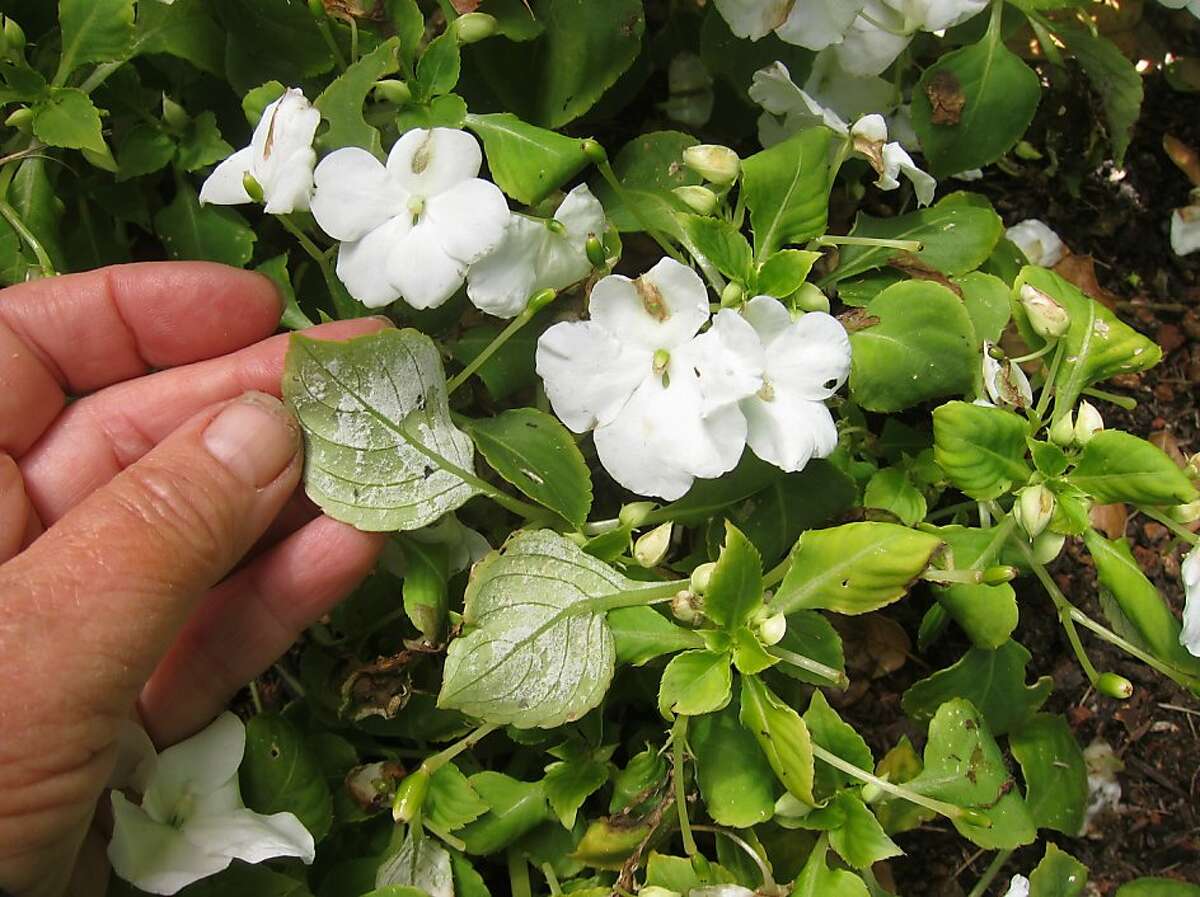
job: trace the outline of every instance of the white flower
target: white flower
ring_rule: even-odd
[[[746,441],[746,421],[735,402],[756,390],[760,381],[744,359],[732,370],[720,369],[728,354],[715,335],[696,335],[709,319],[708,292],[694,270],[666,257],[636,281],[616,274],[602,279],[592,288],[589,321],[557,323],[540,337],[535,360],[555,413],[576,433],[592,430],[600,462],[617,482],[636,493],[671,500],[683,496],[696,477],[715,478],[736,466]]]
[[[312,211],[321,227],[332,237],[341,241],[336,272],[351,294],[369,307],[382,307],[400,297],[419,310],[443,305],[463,283],[469,267],[499,246],[511,218],[504,196],[495,185],[477,177],[483,160],[479,144],[471,134],[450,128],[415,129],[404,134],[391,149],[386,167],[366,150],[350,147],[334,151],[317,166]]]
[[[715,0],[715,5],[735,35],[757,41],[773,30],[785,42],[817,51],[840,42],[849,27],[863,7],[865,0]]]
[[[1180,635],[1180,644],[1188,650],[1193,656],[1200,657],[1200,544],[1191,550],[1184,558],[1181,569],[1185,595],[1185,605],[1183,617],[1183,628]]]
[[[1066,249],[1059,235],[1040,219],[1026,219],[1007,229],[1005,236],[1021,250],[1030,264],[1050,268],[1057,264],[1065,255]]]
[[[266,211],[274,215],[308,210],[313,190],[313,172],[316,156],[312,143],[321,118],[319,111],[310,104],[300,89],[289,89],[279,99],[267,106],[253,134],[251,145],[236,152],[219,164],[202,186],[199,198],[202,202],[229,206],[253,201],[245,186],[246,175],[252,176],[262,190]]]
[[[584,184],[570,192],[559,206],[552,222],[515,214],[501,243],[489,254],[473,264],[468,273],[468,297],[478,308],[497,317],[510,318],[523,311],[532,295],[544,289],[560,290],[586,278],[593,269],[585,251],[589,236],[602,237],[605,227],[604,209]]]
[[[1016,408],[1028,408],[1034,406],[1031,385],[1026,375],[1019,365],[1007,359],[1002,362],[992,356],[993,343],[985,340],[983,344],[982,366],[984,387],[993,403]]]
[[[1029,897],[1030,893],[1031,883],[1029,879],[1024,876],[1018,874],[1013,876],[1010,882],[1009,888],[1004,897]]]
[[[1158,0],[1161,4],[1172,9],[1186,9],[1200,19],[1200,0]]]
[[[886,191],[897,189],[900,185],[898,177],[902,173],[912,184],[919,204],[926,206],[932,203],[937,185],[936,179],[916,166],[908,152],[897,142],[887,142],[888,133],[886,123],[881,115],[875,114],[858,119],[851,131],[855,148],[869,160],[879,175],[875,185]]]
[[[936,32],[964,22],[985,8],[990,0],[868,0],[859,16],[848,30],[843,40],[836,48],[842,66],[849,72],[859,75],[878,75],[891,65],[911,41],[913,35],[919,31]]]
[[[1173,212],[1171,220],[1170,239],[1173,252],[1177,255],[1183,256],[1200,250],[1200,203],[1177,209]]]
[[[829,456],[837,446],[838,437],[833,418],[824,403],[843,385],[850,371],[851,349],[847,332],[835,318],[822,312],[809,312],[794,321],[785,306],[774,298],[759,295],[748,302],[741,318],[732,312],[721,311],[714,324],[714,330],[722,326],[744,328],[756,335],[762,375],[761,387],[738,404],[747,419],[747,442],[758,457],[790,473],[803,469],[810,459]],[[736,346],[736,340],[724,335],[724,343]]]
[[[808,78],[803,86],[805,92],[823,106],[833,111],[844,120],[852,121],[864,115],[877,112],[890,113],[897,105],[900,95],[895,84],[877,76],[860,76],[851,74],[842,68],[835,48],[829,48],[819,53],[814,61]],[[904,145],[914,147],[919,144],[915,143]],[[910,125],[905,131],[911,131]]]
[[[245,748],[245,728],[238,718],[227,711],[202,732],[165,750],[155,761],[139,808],[118,791],[112,791],[113,835],[107,853],[115,873],[138,888],[154,894],[172,895],[191,883],[226,869],[235,858],[254,864],[274,857],[297,857],[309,864],[315,859],[314,838],[293,814],[286,812],[265,816],[246,809],[239,793],[238,770]]]

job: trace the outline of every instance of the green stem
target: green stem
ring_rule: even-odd
[[[705,832],[724,837],[748,855],[758,868],[763,881],[762,892],[771,893],[778,889],[770,867],[750,844],[734,831],[716,826],[704,825],[694,825],[692,831]]]
[[[1178,538],[1191,545],[1200,544],[1200,537],[1169,517],[1150,508],[1138,506],[1138,510],[1142,513],[1170,529]]]
[[[616,175],[607,159],[601,159],[595,163],[603,178],[607,182],[623,205],[628,209],[642,228],[663,250],[666,254],[682,264],[686,264],[685,260],[677,250],[645,219],[639,206],[629,193]]]
[[[272,670],[280,677],[297,698],[304,698],[306,695],[306,689],[299,679],[288,670],[284,665],[282,661],[275,663]]]
[[[842,245],[887,248],[903,251],[916,252],[921,250],[922,242],[914,240],[895,240],[891,239],[847,236],[825,235],[812,240],[812,244],[818,246],[837,246]]]
[[[125,64],[126,60],[109,62],[97,65],[85,81],[81,84],[79,89],[86,94],[90,94],[92,92],[102,84],[115,72]]]
[[[0,215],[29,247],[36,257],[43,277],[53,277],[56,273],[53,263],[43,245],[27,226],[13,206],[4,199],[0,201]]]
[[[429,823],[426,819],[422,818],[421,823],[426,829],[453,849],[461,852],[466,850],[466,844],[461,840],[451,834],[451,833]]]
[[[973,814],[967,809],[922,795],[903,786],[892,783],[854,765],[817,744],[813,743],[811,747],[815,758],[856,779],[875,786],[880,790],[918,805],[944,816],[949,819],[967,822],[974,825],[989,826],[991,822],[984,817]]]
[[[327,19],[323,18],[317,21],[318,29],[332,53],[339,69],[343,72],[347,70],[347,64]]]
[[[291,215],[282,214],[275,216],[287,232],[293,236],[318,267],[324,280],[331,299],[337,305],[339,297],[344,289],[338,280],[334,271],[330,265],[328,257],[293,219]]]
[[[1065,351],[1065,344],[1064,340],[1058,340],[1054,355],[1046,375],[1035,411],[1038,418],[1044,420],[1051,398],[1055,393],[1053,385]],[[1054,418],[1058,418],[1058,410],[1056,405]]]
[[[532,320],[532,318],[546,305],[535,303],[531,301],[524,310],[505,327],[483,350],[458,373],[447,382],[447,394],[451,395],[484,365],[495,353]]]
[[[688,725],[688,716],[678,715],[672,728],[671,737],[674,793],[681,836],[685,852],[690,857],[697,855],[698,851],[691,828],[687,807],[685,777],[685,749]]]
[[[690,580],[676,580],[620,592],[578,604],[583,609],[579,612],[594,613],[606,613],[613,610],[631,607],[648,606],[672,599],[679,591],[688,587]]]
[[[528,865],[524,855],[515,848],[509,848],[507,852],[507,863],[510,880],[510,891],[511,897],[532,897],[532,891]]]
[[[480,741],[488,735],[497,730],[499,726],[492,724],[484,724],[469,733],[461,739],[440,752],[426,759],[421,765],[421,769],[428,774],[432,774],[462,753],[472,748]]]
[[[790,554],[763,575],[763,588],[768,589],[772,588],[781,582],[785,577],[792,564],[792,559]]]
[[[1010,363],[1021,364],[1038,359],[1056,349],[1058,343],[1050,342],[1046,342],[1041,349],[1029,353],[1025,355],[1010,359]]]
[[[1127,411],[1132,411],[1137,408],[1138,402],[1133,398],[1090,387],[1082,389],[1082,395],[1094,398],[1111,403]]]
[[[547,862],[541,865],[541,870],[550,889],[551,897],[560,897],[563,893],[552,864]]]
[[[988,887],[1011,857],[1013,850],[999,850],[987,868],[970,892],[966,897],[983,897]]]
[[[264,708],[259,689],[257,680],[252,679],[248,684],[251,699],[255,709],[256,713],[260,715],[264,713]]]
[[[845,688],[849,683],[848,677],[842,672],[805,656],[777,646],[768,647],[768,653],[791,665],[828,680],[836,687]]]
[[[944,569],[928,568],[919,575],[920,579],[931,582],[942,584],[969,584],[976,585],[982,582],[981,569],[972,567],[967,569]]]
[[[1194,690],[1200,682],[1195,678],[1165,663],[1092,619],[1072,605],[1068,610],[1071,617],[1103,640],[1123,650],[1184,687]]]
[[[935,511],[927,516],[926,521],[930,523],[939,520],[950,518],[954,516],[961,511],[968,510],[974,510],[978,507],[976,501],[967,501],[946,506]]]

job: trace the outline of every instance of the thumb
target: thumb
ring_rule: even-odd
[[[229,572],[260,537],[298,485],[301,469],[301,442],[297,422],[277,399],[262,393],[248,393],[237,400],[201,413],[67,514],[19,557],[0,569],[0,600],[9,624],[0,629],[0,652],[9,671],[26,682],[13,690],[18,701],[33,701],[22,721],[78,719],[82,709],[97,718],[122,718],[200,597]]]

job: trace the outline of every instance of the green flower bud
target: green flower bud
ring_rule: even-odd
[[[1035,561],[1040,564],[1044,565],[1049,563],[1058,557],[1065,543],[1065,535],[1046,530],[1033,540],[1032,551]]]
[[[707,882],[711,876],[711,863],[701,854],[697,853],[692,856],[691,861],[692,870],[701,882]]]
[[[397,789],[392,806],[392,814],[395,821],[406,823],[410,822],[418,816],[422,808],[430,783],[430,773],[422,767],[401,781]]]
[[[709,562],[697,566],[692,573],[690,579],[690,586],[692,591],[698,595],[702,595],[706,593],[711,583],[712,576],[716,566],[715,562]]]
[[[683,897],[680,893],[661,886],[654,885],[640,888],[637,893],[641,897]]]
[[[607,154],[604,148],[599,142],[592,138],[586,138],[581,143],[581,148],[585,156],[595,164],[607,161]]]
[[[1000,565],[986,569],[983,573],[982,582],[987,585],[999,585],[1005,583],[1010,582],[1016,578],[1018,572],[1015,567],[1007,565]]]
[[[309,0],[308,5],[311,14],[318,19],[324,19],[327,15],[327,11],[323,0]]]
[[[1112,672],[1105,672],[1099,676],[1095,684],[1096,690],[1102,694],[1118,700],[1125,700],[1131,697],[1133,693],[1133,684],[1125,677]]]
[[[1049,430],[1049,437],[1050,441],[1061,447],[1067,447],[1073,444],[1075,436],[1073,416],[1069,409],[1066,414],[1051,426]]]
[[[864,803],[871,804],[879,800],[885,793],[879,786],[873,783],[867,783],[862,788],[860,792],[860,796]]]
[[[772,646],[778,644],[786,634],[787,628],[787,620],[783,614],[775,614],[764,619],[758,626],[758,634],[760,642],[766,646]]]
[[[183,106],[172,99],[164,93],[162,97],[162,110],[163,118],[168,127],[177,132],[181,132],[190,124],[191,118]]]
[[[962,808],[962,815],[960,818],[962,822],[973,826],[985,828],[991,828],[992,822],[983,811],[973,808]]]
[[[5,56],[14,57],[22,53],[26,44],[26,36],[21,26],[12,18],[4,17],[3,31],[5,43]]]
[[[637,538],[634,546],[633,555],[640,566],[648,569],[659,565],[666,556],[669,551],[673,529],[673,524],[668,521]]]
[[[31,110],[27,107],[20,107],[10,114],[4,122],[6,126],[16,129],[26,134],[31,133],[32,128],[33,114]]]
[[[1168,509],[1168,516],[1173,520],[1184,525],[1193,523],[1200,519],[1200,499],[1189,503],[1177,505]]]
[[[685,589],[676,593],[671,602],[671,611],[673,616],[682,623],[686,625],[693,625],[701,621],[703,616],[698,596],[694,593]]]
[[[374,98],[378,101],[400,106],[410,103],[412,97],[412,91],[405,82],[394,79],[385,79],[376,82],[373,89]]]
[[[531,315],[535,314],[549,305],[556,299],[558,294],[555,290],[547,288],[540,291],[532,296],[527,304],[525,311]]]
[[[688,185],[674,188],[671,192],[693,211],[702,216],[709,216],[716,210],[719,200],[717,196],[711,189],[701,186]]]
[[[645,501],[632,503],[622,506],[618,514],[621,525],[633,528],[640,527],[646,518],[657,506],[654,502]]]
[[[250,172],[246,172],[243,178],[243,187],[254,203],[261,203],[264,201],[264,193],[260,184]]]
[[[1052,517],[1055,507],[1055,499],[1053,493],[1042,484],[1024,487],[1018,494],[1017,502],[1013,510],[1018,522],[1031,539],[1037,538],[1045,529]]]
[[[806,282],[798,289],[793,298],[796,307],[806,312],[819,312],[830,313],[830,303],[828,298],[821,289],[812,283]]]
[[[1020,300],[1031,326],[1037,334],[1048,340],[1057,340],[1066,334],[1070,327],[1070,316],[1066,309],[1051,297],[1045,293],[1026,283],[1020,290]]]
[[[1076,443],[1081,446],[1086,445],[1098,431],[1104,430],[1104,423],[1099,411],[1087,401],[1082,401],[1080,405],[1077,414],[1074,430],[1074,438]]]
[[[585,245],[585,249],[587,257],[591,265],[596,269],[601,269],[606,268],[608,263],[607,254],[602,240],[594,234],[590,234],[587,239]]]
[[[734,282],[729,282],[723,289],[721,295],[721,306],[724,308],[733,308],[741,305],[745,297],[745,291],[741,284]]]
[[[490,37],[496,33],[498,24],[495,17],[486,13],[478,12],[471,12],[458,17],[452,24],[456,38],[462,44],[472,44]]]
[[[737,177],[740,172],[740,160],[736,152],[726,146],[701,144],[686,148],[683,153],[684,164],[709,181],[721,185],[731,184]]]

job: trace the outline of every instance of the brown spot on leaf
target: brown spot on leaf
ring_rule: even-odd
[[[889,266],[906,274],[913,279],[924,280],[938,283],[955,293],[959,298],[963,298],[963,292],[961,288],[943,273],[929,267],[915,253],[901,252],[888,261]]]
[[[959,124],[966,101],[959,78],[952,71],[942,70],[935,73],[926,85],[925,92],[931,105],[931,123],[938,125],[955,126]]]
[[[838,320],[848,332],[852,333],[872,327],[880,323],[880,318],[869,313],[865,308],[858,308],[838,316]]]

